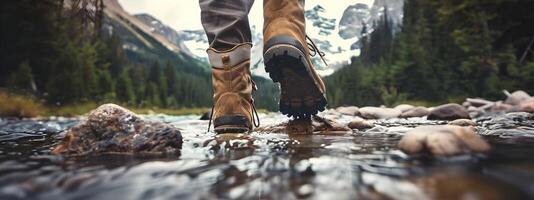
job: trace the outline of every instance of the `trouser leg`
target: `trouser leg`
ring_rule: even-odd
[[[242,43],[251,43],[251,33],[248,18],[248,14],[255,0],[199,0],[201,11],[201,18],[202,24],[208,38],[210,47],[219,50],[226,50]]]

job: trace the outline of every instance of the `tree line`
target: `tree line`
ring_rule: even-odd
[[[405,0],[402,26],[395,27],[388,16],[387,6],[380,20],[375,22],[373,27],[364,27],[360,41],[361,53],[358,57],[354,57],[351,64],[336,72],[326,79],[328,95],[330,105],[390,105],[405,101],[418,101],[435,102],[460,101],[467,97],[479,97],[491,99],[502,99],[502,89],[512,90],[521,89],[533,94],[534,88],[534,14],[531,10],[534,6],[534,1],[519,0],[482,1],[477,0]],[[372,32],[368,33],[369,28],[374,28]]]
[[[49,105],[61,105],[88,102],[114,102],[132,106],[173,108],[184,107],[211,107],[212,95],[210,72],[201,68],[164,48],[153,48],[151,54],[133,53],[123,48],[125,37],[118,28],[111,33],[102,27],[106,20],[103,10],[104,6],[101,0],[75,0],[71,1],[51,0],[19,0],[15,1],[2,1],[1,11],[2,29],[0,38],[2,46],[0,50],[1,61],[0,74],[0,88],[6,88],[12,92],[37,97]],[[272,110],[277,108],[274,98],[277,92],[275,85],[255,76],[256,81],[261,83],[257,97],[270,97],[263,101],[258,101],[258,107]]]

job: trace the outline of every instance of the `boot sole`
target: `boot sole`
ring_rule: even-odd
[[[249,128],[240,126],[224,125],[225,126],[221,126],[214,128],[214,130],[217,134],[234,133],[245,133],[250,131]]]
[[[317,85],[312,74],[311,67],[306,62],[304,53],[294,46],[287,44],[278,44],[272,46],[265,51],[264,55],[266,71],[274,82],[280,83],[281,91],[279,106],[280,112],[290,117],[299,118],[308,118],[318,113],[318,111],[324,111],[327,104],[326,98]]]
[[[214,131],[219,134],[226,133],[243,133],[251,131],[245,117],[237,115],[227,115],[215,119],[214,122]]]

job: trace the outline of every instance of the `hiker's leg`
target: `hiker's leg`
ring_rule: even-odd
[[[201,16],[202,25],[207,35],[209,41],[210,47],[219,50],[226,50],[242,43],[251,43],[251,33],[248,20],[248,14],[255,0],[200,0]]]
[[[210,125],[212,119],[215,132],[220,133],[228,133],[247,132],[252,130],[254,125],[259,125],[252,97],[252,93],[255,87],[251,77],[250,68],[251,33],[248,20],[248,15],[254,0],[200,0],[201,18],[203,26],[208,38],[210,46],[207,51],[210,63],[212,67],[213,107],[210,119]]]

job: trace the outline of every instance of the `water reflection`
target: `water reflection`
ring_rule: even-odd
[[[164,115],[148,116],[151,120],[164,121],[182,129],[184,141],[180,155],[175,156],[155,157],[151,155],[125,155],[115,154],[87,157],[62,157],[50,155],[50,148],[56,144],[62,136],[61,131],[75,124],[78,119],[66,119],[10,121],[0,121],[0,199],[17,199],[28,198],[51,199],[145,199],[153,198],[170,199],[327,199],[533,199],[534,161],[531,155],[534,151],[534,117],[530,114],[514,114],[478,118],[479,131],[494,147],[494,151],[487,156],[479,155],[470,155],[444,159],[436,159],[420,157],[409,157],[396,149],[397,142],[404,133],[414,126],[445,123],[437,121],[428,121],[422,118],[381,120],[375,121],[372,129],[335,134],[293,134],[253,133],[249,135],[218,135],[204,132],[207,122],[194,119],[198,116],[169,117]],[[261,115],[263,123],[278,124],[285,118],[277,114]],[[349,121],[341,117],[340,121]]]

